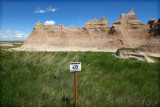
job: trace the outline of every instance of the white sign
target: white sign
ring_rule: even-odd
[[[70,72],[79,71],[81,71],[81,62],[70,62]]]

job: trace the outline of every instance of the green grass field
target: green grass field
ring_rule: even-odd
[[[113,53],[99,52],[25,52],[9,51],[1,50],[0,55],[1,60],[0,67],[0,107],[27,106],[25,107],[32,106],[36,107],[39,106],[66,107],[74,107],[74,73],[69,72],[69,63],[74,61],[78,61],[82,62],[82,71],[77,73],[78,79],[78,107],[104,107],[111,106],[115,107],[146,106],[150,106],[154,107],[160,105],[160,62],[156,63],[150,63],[139,61],[135,59],[119,59],[114,56]]]

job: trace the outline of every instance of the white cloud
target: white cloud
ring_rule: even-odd
[[[21,38],[27,36],[24,34],[17,34],[14,36],[13,37]]]
[[[35,11],[33,12],[36,13],[46,13],[46,10],[43,10],[38,7],[37,7]]]
[[[6,40],[10,41],[11,39],[11,41],[14,40],[25,40],[27,38],[28,34],[21,31],[7,30],[3,30],[5,31],[0,31],[0,40],[3,40],[1,41]]]
[[[70,25],[70,27],[74,27],[74,25]]]
[[[37,10],[33,13],[46,13],[46,11],[41,9]]]
[[[4,33],[13,33],[13,31],[9,30],[5,30]]]
[[[8,36],[4,36],[1,38],[5,38],[3,39],[8,38]]]
[[[46,11],[41,9],[40,8],[39,13],[46,13]]]
[[[1,31],[1,33],[18,33],[19,31],[6,30],[5,31]]]
[[[56,11],[56,9],[51,7],[51,6],[46,9],[46,10],[54,12]]]
[[[41,9],[38,7],[36,7],[36,11],[35,9],[34,13],[43,13],[50,12],[54,12],[58,9],[54,8],[52,8],[51,6],[45,9]]]
[[[45,21],[45,23],[43,24],[48,25],[55,25],[55,21],[52,20],[48,21],[49,20]]]

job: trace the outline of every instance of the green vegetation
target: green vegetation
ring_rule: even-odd
[[[160,62],[160,57],[148,56],[157,62]]]
[[[119,48],[119,50],[128,50],[137,51],[141,49],[136,48],[129,48],[121,47],[123,48]]]
[[[82,71],[77,73],[78,75],[78,107],[103,107],[112,106],[117,107],[122,106],[158,106],[160,103],[159,87],[160,79],[160,63],[150,63],[134,60],[136,59],[119,59],[114,56],[113,53],[99,52],[26,52],[8,51],[2,50],[0,54],[1,61],[0,70],[0,105],[1,107],[5,106],[9,107],[18,106],[49,106],[58,107],[62,106],[67,107],[72,107],[74,104],[74,73],[70,73],[69,68],[69,63],[73,61],[78,61],[82,62]]]

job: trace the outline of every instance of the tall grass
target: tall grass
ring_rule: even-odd
[[[78,107],[88,107],[125,106],[158,106],[160,101],[159,90],[160,63],[150,63],[139,61],[135,59],[119,59],[114,56],[113,53],[97,52],[19,52],[15,51],[11,52],[7,51],[1,51],[1,62],[0,81],[1,85],[0,90],[0,106],[54,106],[52,107],[66,106],[70,107],[74,106],[74,74],[69,71],[69,63],[74,61],[78,61],[82,62],[82,71],[77,73],[78,75]]]

